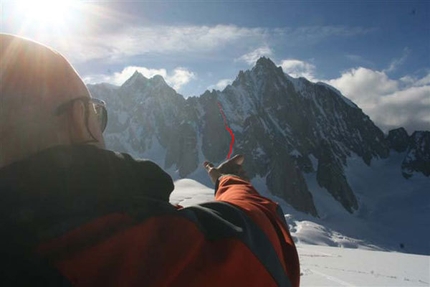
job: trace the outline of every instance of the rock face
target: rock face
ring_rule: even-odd
[[[312,195],[308,190],[308,188],[301,171],[292,159],[288,156],[283,156],[285,157],[274,158],[271,164],[266,180],[266,184],[269,190],[274,194],[284,199],[298,210],[306,212],[314,216],[318,216],[318,214],[314,204]]]
[[[317,180],[320,186],[325,187],[331,195],[343,205],[346,210],[352,212],[358,208],[357,200],[352,190],[347,181],[343,172],[343,167],[341,163],[336,159],[336,155],[333,151],[328,141],[322,141],[319,150],[319,157],[317,175]]]
[[[405,129],[403,127],[389,131],[386,140],[391,150],[393,150],[399,153],[406,153],[401,166],[402,174],[405,178],[410,178],[416,173],[421,173],[429,178],[430,174],[430,131],[416,131],[409,137]]]
[[[412,134],[410,138],[406,156],[402,164],[402,173],[405,178],[409,178],[415,173],[421,173],[428,177],[430,176],[430,131],[417,131]]]
[[[409,145],[409,136],[406,131],[402,126],[401,128],[390,130],[388,135],[386,139],[388,143],[390,149],[392,149],[398,152],[405,152]]]
[[[88,86],[93,96],[103,98],[109,105],[109,124],[106,133],[106,141],[109,148],[130,153],[136,156],[150,158],[162,163],[164,168],[174,168],[181,177],[190,176],[205,159],[215,162],[225,161],[231,139],[230,135],[226,130],[219,106],[224,110],[229,126],[235,134],[234,154],[241,153],[246,156],[245,167],[250,178],[258,177],[265,178],[267,187],[270,192],[283,198],[296,209],[318,217],[312,196],[304,179],[305,173],[316,173],[318,184],[323,187],[350,213],[358,208],[358,202],[344,174],[346,159],[353,154],[358,155],[369,166],[373,158],[386,158],[389,154],[389,145],[381,131],[362,110],[332,87],[322,83],[312,83],[303,78],[296,79],[288,76],[269,59],[262,57],[251,70],[240,72],[234,82],[222,91],[207,91],[199,97],[184,98],[167,85],[159,75],[149,80],[137,72],[119,88],[104,84]],[[408,169],[421,164],[412,160],[405,163]],[[403,136],[401,131],[398,136],[392,136],[394,141]],[[396,148],[401,148],[402,144],[395,144]]]

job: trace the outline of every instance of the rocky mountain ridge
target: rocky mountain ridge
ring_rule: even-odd
[[[190,177],[205,159],[215,162],[224,161],[232,138],[226,130],[220,108],[224,111],[229,126],[235,135],[234,153],[243,153],[246,158],[245,167],[250,177],[264,179],[266,187],[271,193],[284,199],[297,210],[319,216],[304,176],[308,173],[316,173],[318,184],[322,187],[347,210],[352,213],[359,208],[359,203],[344,173],[348,158],[353,154],[359,156],[367,165],[371,165],[372,159],[389,157],[390,148],[399,152],[405,151],[405,134],[401,131],[390,133],[386,139],[383,133],[360,108],[343,96],[335,89],[323,83],[312,83],[303,78],[295,79],[287,75],[269,59],[262,57],[251,70],[240,72],[234,82],[222,91],[207,91],[199,97],[185,98],[169,87],[160,75],[148,79],[137,72],[120,87],[103,84],[89,85],[92,96],[104,99],[109,107],[109,123],[105,136],[108,147],[114,150],[129,152],[137,156],[157,160],[165,169],[174,168],[180,177]],[[407,143],[408,153],[402,165],[403,175],[408,178],[418,171],[429,177],[429,131],[415,134]]]
[[[388,141],[390,148],[400,153],[406,151],[406,155],[402,163],[402,173],[405,178],[409,178],[416,172],[420,172],[429,178],[430,174],[430,131],[415,131],[410,137],[404,128],[399,128],[390,131],[386,139]]]

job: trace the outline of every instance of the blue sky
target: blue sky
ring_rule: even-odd
[[[363,109],[383,131],[403,125],[410,133],[416,130],[430,130],[430,1],[150,1],[58,1],[47,4],[41,1],[9,1],[1,0],[1,31],[28,37],[53,47],[67,57],[87,83],[108,82],[120,85],[137,69],[149,78],[160,73],[172,87],[185,96],[200,95],[207,89],[222,89],[235,78],[240,70],[250,69],[261,55],[270,58],[287,73],[295,77],[303,76],[312,81],[323,81],[334,86]]]

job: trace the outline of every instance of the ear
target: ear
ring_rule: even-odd
[[[73,104],[72,108],[71,117],[71,138],[73,142],[81,142],[87,140],[88,136],[88,134],[85,121],[85,112],[86,112],[84,104],[82,101],[75,101]]]
[[[238,165],[242,165],[244,161],[244,156],[239,154],[240,155],[235,155],[232,159],[231,157],[231,162],[232,162]]]

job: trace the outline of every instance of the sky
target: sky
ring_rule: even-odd
[[[121,86],[136,70],[149,78],[157,74],[162,75],[168,84],[185,97],[202,95],[207,89],[221,90],[235,79],[240,70],[250,70],[260,56],[268,57],[292,77],[304,77],[313,82],[321,81],[332,85],[359,106],[384,132],[402,126],[411,134],[414,130],[430,130],[430,1],[367,1],[305,1],[192,0],[184,1],[76,1],[1,0],[0,32],[14,34],[35,40],[52,47],[67,57],[87,84],[105,82]]]

